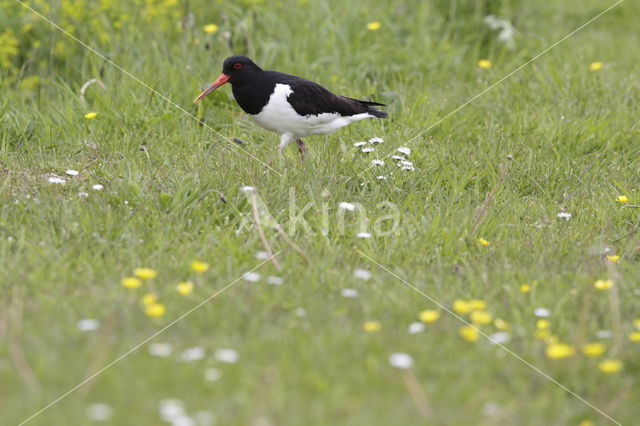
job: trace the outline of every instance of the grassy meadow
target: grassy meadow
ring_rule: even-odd
[[[640,416],[640,87],[638,45],[639,3],[626,0],[540,57],[536,56],[614,4],[608,0],[537,2],[518,0],[339,1],[67,0],[0,0],[0,424],[7,425],[287,425],[578,425],[633,424]],[[278,136],[256,127],[237,105],[227,85],[194,106],[192,99],[220,73],[222,61],[232,54],[247,54],[260,66],[310,78],[339,94],[384,102],[389,119],[360,121],[333,135],[306,139],[310,152],[302,163],[292,143],[282,158],[277,155]],[[353,144],[376,137],[385,139],[368,153]]]

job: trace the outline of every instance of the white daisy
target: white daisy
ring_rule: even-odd
[[[245,272],[247,273],[243,274],[243,278],[245,281],[252,282],[257,282],[261,279],[261,275],[257,272]]]
[[[206,352],[203,347],[193,347],[184,350],[180,355],[180,360],[186,362],[191,362],[199,360],[204,358]]]
[[[173,351],[172,345],[169,343],[150,343],[147,348],[150,355],[160,357],[166,357],[170,356]]]
[[[88,193],[84,192],[79,192],[78,195],[79,197],[84,198],[88,197],[89,195]]]
[[[355,269],[353,274],[354,278],[365,280],[365,281],[370,279],[371,278],[371,274],[368,270],[362,269]]]
[[[374,160],[372,160],[371,164],[374,166],[384,166],[385,164],[384,160],[376,159]]]
[[[567,212],[562,211],[558,213],[557,212],[557,217],[562,219],[569,220],[572,216],[572,214]]]
[[[99,191],[103,189],[104,187],[103,185],[99,184],[94,184],[92,187],[93,190]]]
[[[356,235],[357,238],[368,239],[372,237],[372,235],[370,233],[366,232],[361,232]]]
[[[76,170],[70,169],[68,171],[67,169],[65,173],[70,176],[76,176],[80,173]]]
[[[359,147],[363,146],[367,144],[367,142],[363,141],[358,141],[360,142],[356,142],[352,145],[355,147]]]
[[[341,292],[342,296],[346,298],[356,298],[360,295],[359,294],[358,290],[350,288],[343,288]]]
[[[394,367],[400,369],[410,369],[413,365],[413,358],[409,355],[405,353],[393,353],[389,358],[389,363]]]
[[[168,422],[173,422],[173,418],[174,419],[180,416],[184,415],[184,405],[181,400],[173,399],[166,399],[159,402],[159,414],[163,421]]]
[[[415,334],[424,331],[426,327],[424,323],[422,322],[415,322],[410,324],[408,328],[408,332],[411,334]]]
[[[54,184],[65,184],[66,182],[66,180],[62,178],[54,176],[48,178],[48,182]]]
[[[403,156],[398,155],[394,155],[390,157],[392,158],[392,159],[396,161],[400,161],[405,160],[405,157]]]
[[[384,142],[383,138],[378,137],[374,137],[374,138],[369,139],[369,143],[372,144],[382,144]]]
[[[407,147],[400,147],[396,150],[399,152],[406,155],[410,155],[411,153],[411,149]]]
[[[99,321],[95,319],[80,319],[82,320],[78,321],[77,326],[80,331],[93,331],[99,329],[100,325]]]
[[[386,180],[387,178],[387,177],[383,175],[376,176],[376,179],[379,180]]]
[[[243,186],[239,189],[243,192],[246,193],[250,193],[255,191],[255,188],[251,186]]]
[[[362,148],[361,151],[363,153],[367,153],[374,152],[375,150],[375,148],[371,147],[364,147],[366,148]]]
[[[510,335],[509,333],[504,331],[500,331],[492,334],[489,336],[491,343],[496,344],[502,344],[507,343],[510,339]]]
[[[346,202],[340,202],[338,206],[338,208],[342,210],[355,211],[356,206],[354,204]]]
[[[104,403],[94,403],[87,406],[86,410],[86,414],[89,419],[95,421],[107,421],[112,415],[112,409],[108,404]]]
[[[283,278],[275,276],[269,276],[266,278],[266,282],[269,284],[274,285],[279,285],[283,284],[284,281]]]
[[[534,311],[534,315],[538,317],[545,318],[550,316],[550,312],[548,309],[544,308],[536,308]]]
[[[258,251],[257,253],[256,251],[255,257],[256,259],[265,260],[269,258],[269,254],[265,251]]]
[[[405,165],[401,167],[401,170],[406,171],[413,171],[415,170],[414,166],[411,166]]]
[[[214,353],[214,357],[217,361],[225,363],[235,363],[238,361],[239,357],[238,353],[232,349],[219,349]]]

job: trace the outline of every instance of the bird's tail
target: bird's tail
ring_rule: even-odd
[[[371,106],[369,106],[369,114],[370,114],[378,118],[387,118],[388,116],[388,114],[386,112],[378,110]]]
[[[370,101],[361,100],[352,98],[347,98],[358,103],[365,107],[369,110],[367,112],[374,116],[378,118],[384,118],[388,117],[388,114],[375,108],[375,106],[387,106],[381,103]]]

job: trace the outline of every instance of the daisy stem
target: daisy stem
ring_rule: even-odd
[[[282,269],[280,264],[276,258],[273,254],[273,251],[271,246],[267,240],[261,225],[260,214],[258,210],[257,203],[257,199],[256,195],[255,190],[251,192],[250,196],[254,219],[254,221],[258,235],[269,257],[277,270],[279,271]]]
[[[420,414],[425,418],[430,418],[432,411],[426,396],[415,375],[412,370],[401,370],[401,376]]]
[[[622,336],[621,319],[618,289],[618,276],[614,262],[607,262],[608,266],[608,273],[609,277],[614,283],[610,290],[609,295],[610,312],[611,318],[612,328],[614,332],[614,344],[615,352],[618,353],[622,350]]]

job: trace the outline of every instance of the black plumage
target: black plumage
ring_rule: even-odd
[[[280,153],[292,139],[297,141],[301,156],[307,150],[301,138],[310,135],[332,133],[349,124],[367,118],[385,118],[388,114],[375,108],[384,105],[376,102],[361,100],[334,94],[317,83],[295,76],[275,71],[263,70],[250,59],[244,56],[231,56],[224,61],[222,73],[217,80],[199,95],[194,102],[198,101],[227,82],[231,84],[234,96],[238,104],[244,111],[253,116],[257,124],[281,135]]]
[[[288,98],[289,102],[297,113],[304,116],[326,113],[337,113],[343,116],[349,116],[364,113],[369,113],[379,118],[387,118],[387,113],[377,110],[374,106],[386,106],[380,103],[355,99],[334,94],[319,84],[299,77],[275,71],[263,70],[248,58],[241,56],[235,56],[227,59],[223,66],[223,73],[230,76],[229,81],[232,85],[233,94],[240,107],[246,112],[254,115],[259,113],[268,101],[276,84],[288,84],[293,92]],[[243,63],[243,67],[237,70],[232,66],[236,63]]]

